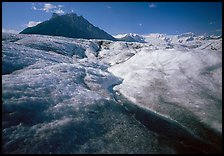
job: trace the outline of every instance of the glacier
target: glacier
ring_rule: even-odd
[[[44,153],[48,154],[59,153],[177,153],[221,153],[222,131],[222,38],[212,36],[208,37],[200,36],[189,33],[179,35],[151,34],[140,37],[144,42],[132,42],[89,39],[91,40],[41,35],[15,34],[2,33],[2,147],[3,153]]]

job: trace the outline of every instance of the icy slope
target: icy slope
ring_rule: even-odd
[[[141,51],[125,62],[111,67],[109,69],[113,74],[124,79],[122,84],[114,88],[130,100],[140,106],[150,110],[180,123],[202,138],[210,141],[214,143],[218,143],[210,137],[207,131],[213,131],[219,135],[216,137],[220,137],[222,130],[222,58],[222,53],[218,51],[196,50],[184,51],[180,51],[173,49],[169,50]]]
[[[174,145],[172,140],[163,139],[154,133],[147,130],[144,126],[139,123],[114,101],[110,91],[107,89],[111,86],[121,82],[120,80],[107,71],[108,65],[97,60],[94,55],[97,50],[98,41],[94,40],[74,40],[69,38],[32,35],[11,35],[3,34],[3,56],[2,95],[2,147],[3,153],[45,153],[49,154],[54,153],[176,153]],[[89,58],[82,58],[78,57],[80,51],[75,47],[85,48],[85,54],[89,53]],[[62,49],[68,45],[68,49]]]
[[[181,125],[190,131],[186,136],[199,137],[209,144],[211,143],[220,150],[220,137],[222,129],[222,113],[221,109],[222,93],[222,59],[222,38],[205,39],[198,37],[198,43],[193,41],[172,43],[171,40],[157,35],[148,43],[127,42],[119,41],[74,39],[62,37],[56,37],[40,35],[23,35],[3,34],[2,45],[2,104],[3,112],[2,119],[3,153],[189,153],[206,153],[213,151],[206,147],[202,148],[201,143],[187,144],[179,134],[185,135],[186,131],[182,132]],[[125,110],[123,106],[118,104],[112,91],[112,86],[135,104],[145,109],[158,113],[158,117],[150,116],[151,126],[164,125],[170,130],[168,134],[158,133],[152,129],[147,129],[143,124],[136,120],[135,116]],[[170,133],[174,127],[170,121],[176,121],[180,126],[175,127],[175,135]],[[170,122],[161,121],[159,116],[166,116]],[[140,110],[137,115],[145,114]]]
[[[147,50],[151,50],[156,49],[154,46],[146,44],[140,43],[134,43],[120,41],[118,42],[108,42],[108,41],[102,43],[98,56],[99,59],[110,64],[111,65],[118,64],[124,62],[129,59],[137,53],[143,49]]]

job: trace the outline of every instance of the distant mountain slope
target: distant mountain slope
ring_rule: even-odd
[[[86,19],[81,16],[77,16],[75,13],[67,14],[59,16],[58,14],[54,13],[53,14],[50,20],[45,21],[33,27],[29,27],[23,30],[20,34],[38,34],[56,36],[61,36],[74,38],[93,39],[101,39],[116,40],[116,39],[104,31],[88,22]]]
[[[145,43],[145,40],[143,36],[133,33],[128,33],[130,34],[125,34],[114,36],[116,38],[121,41],[132,42],[136,42]]]

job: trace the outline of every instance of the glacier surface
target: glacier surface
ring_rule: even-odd
[[[146,43],[100,40],[90,40],[38,35],[11,34],[3,33],[2,38],[2,133],[3,140],[2,145],[3,153],[137,153],[199,153],[220,152],[222,131],[222,38],[196,36],[191,33],[179,35],[150,34],[144,37]],[[159,133],[152,128],[151,129],[136,117],[145,110],[155,113],[149,120],[156,126],[155,120],[170,128],[169,134]],[[179,134],[189,133],[189,137],[196,138],[207,144],[200,147],[188,147],[182,136],[175,140],[175,132],[171,133],[173,129]],[[133,105],[138,106],[138,111],[129,111],[122,103],[122,96]],[[179,124],[175,128],[169,125],[175,125]],[[207,150],[202,148],[208,146]],[[209,147],[213,148],[209,151]]]

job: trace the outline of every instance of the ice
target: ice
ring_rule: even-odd
[[[101,50],[99,53],[99,58],[103,61],[108,63],[111,65],[118,64],[124,62],[129,59],[133,56],[140,51],[144,49],[154,49],[156,48],[152,46],[147,44],[141,43],[134,43],[118,41],[119,42],[103,42]]]
[[[137,54],[130,59],[123,63],[110,67],[109,71],[115,75],[123,79],[123,83],[115,88],[122,93],[126,97],[138,105],[179,122],[203,138],[203,137],[207,139],[207,134],[198,126],[202,123],[210,128],[221,133],[222,131],[222,110],[220,109],[222,106],[222,60],[221,61],[222,55],[219,51],[194,50],[186,51],[186,52],[173,49],[169,50],[157,50],[152,52],[142,51]],[[199,121],[195,121],[196,125],[192,124],[194,119]]]
[[[52,52],[48,52],[40,50],[38,50],[21,45],[23,46],[21,46],[15,43],[10,43],[12,42],[5,44],[3,44],[3,51],[2,60],[3,58],[2,66],[3,74],[7,74],[19,69],[23,69],[23,68],[33,64],[39,61],[43,61],[57,62],[55,63],[62,62],[71,62],[71,59],[62,55],[57,54]]]
[[[3,153],[124,153],[177,153],[177,141],[149,130],[121,105],[115,100],[113,92],[113,85],[118,96],[123,95],[131,101],[140,106],[180,123],[194,134],[213,143],[209,132],[217,131],[219,135],[222,131],[222,59],[222,39],[218,38],[214,39],[198,38],[193,35],[194,40],[186,41],[189,36],[185,36],[185,40],[181,43],[177,40],[177,36],[171,36],[159,34],[152,34],[146,39],[147,43],[100,40],[89,40],[39,35],[28,35],[3,33],[2,48],[2,127],[2,134],[3,138],[2,145]]]
[[[148,131],[137,122],[130,118],[113,100],[108,88],[121,81],[107,71],[108,65],[97,60],[93,57],[89,59],[79,57],[75,58],[69,56],[69,50],[65,53],[58,53],[58,51],[48,51],[47,48],[39,48],[43,45],[51,48],[54,42],[64,42],[65,38],[58,38],[48,42],[45,40],[54,38],[52,37],[33,35],[17,35],[15,36],[8,36],[8,39],[3,41],[3,54],[2,97],[3,119],[2,121],[3,129],[2,133],[3,137],[3,153],[106,153],[159,153],[163,151],[158,148],[149,148],[148,145],[154,146],[157,142],[157,136]],[[89,41],[79,40],[76,44],[80,42],[80,46],[85,47],[92,45],[91,52],[95,52],[98,41]],[[175,152],[170,148],[164,150],[170,153]],[[60,46],[55,45],[56,50],[61,50]],[[74,41],[67,38],[68,42],[75,42]],[[139,147],[133,148],[138,143]],[[168,147],[165,143],[163,146]],[[146,140],[143,138],[151,138]]]

